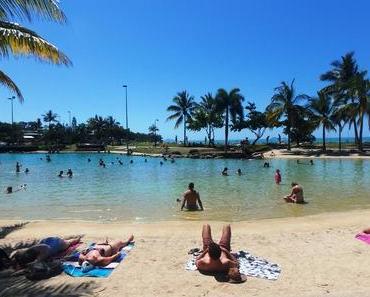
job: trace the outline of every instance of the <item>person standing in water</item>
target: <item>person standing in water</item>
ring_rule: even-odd
[[[201,199],[200,201],[200,196],[198,192],[194,190],[194,183],[190,182],[188,186],[188,190],[183,194],[183,198],[181,208],[181,212],[184,208],[184,207],[188,210],[192,211],[197,210],[204,210],[203,207]]]
[[[226,166],[221,173],[223,176],[228,176],[228,169]]]
[[[274,180],[275,178],[275,183],[279,185],[280,184],[282,179],[281,176],[280,171],[278,168],[275,173]]]
[[[20,166],[19,162],[16,162],[16,173],[20,173],[20,169],[21,165]]]

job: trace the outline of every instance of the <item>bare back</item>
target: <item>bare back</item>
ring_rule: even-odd
[[[183,198],[185,202],[185,205],[187,209],[192,209],[190,210],[196,209],[198,208],[197,204],[198,198],[199,200],[199,194],[194,190],[190,190],[190,189],[185,192],[184,191]]]

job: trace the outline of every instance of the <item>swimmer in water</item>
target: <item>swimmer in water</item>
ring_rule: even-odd
[[[228,176],[228,169],[229,168],[225,167],[222,172],[221,174],[224,176]]]
[[[121,165],[123,165],[123,162],[120,160],[117,162]]]
[[[203,207],[202,202],[200,199],[200,196],[198,192],[194,190],[194,183],[189,183],[188,188],[188,190],[183,194],[183,198],[181,207],[181,211],[185,208],[190,211],[199,210],[203,211]]]
[[[279,185],[280,184],[282,179],[281,178],[280,170],[278,168],[275,173],[274,180],[275,178],[275,183]]]
[[[26,175],[27,174],[29,173],[29,169],[27,167],[25,170]]]
[[[147,160],[147,159],[145,159],[144,161],[146,164]]]
[[[134,163],[133,162],[133,160],[130,160],[130,164]]]
[[[62,178],[63,176],[64,171],[60,171],[58,175],[58,177]]]
[[[302,186],[295,182],[291,182],[292,190],[291,194],[284,197],[284,200],[289,203],[295,203],[300,204],[304,203],[303,190]]]
[[[161,166],[164,164],[161,160],[160,163]]]
[[[91,161],[91,159],[89,157],[88,160],[89,164]]]
[[[237,170],[237,173],[240,177],[242,174],[242,172],[240,168]]]
[[[19,173],[20,171],[21,164],[20,166],[19,162],[16,162],[16,173]]]
[[[67,176],[71,178],[73,175],[73,173],[71,169],[68,169],[67,174]]]
[[[314,163],[312,159],[310,161],[310,165],[314,165]]]

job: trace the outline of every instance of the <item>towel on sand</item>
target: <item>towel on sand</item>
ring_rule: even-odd
[[[249,276],[257,277],[266,279],[271,280],[276,280],[281,272],[281,268],[277,264],[271,263],[266,260],[252,255],[248,252],[244,251],[240,251],[234,255],[236,256],[239,263],[239,269],[240,273]],[[185,267],[186,270],[194,271],[198,269],[197,268],[195,262],[197,257],[193,254],[191,259],[187,263]]]
[[[78,254],[73,256],[77,256],[74,260],[76,261],[67,261],[63,263],[63,269],[65,273],[71,276],[76,277],[108,277],[112,273],[113,269],[117,267],[122,260],[126,258],[131,249],[134,247],[134,243],[130,243],[129,245],[125,247],[120,251],[120,255],[115,261],[104,267],[99,267],[97,266],[90,270],[86,272],[82,272],[82,267],[78,264]]]
[[[357,239],[362,241],[368,244],[370,244],[370,234],[362,233],[357,234],[355,237],[356,239],[357,237]]]

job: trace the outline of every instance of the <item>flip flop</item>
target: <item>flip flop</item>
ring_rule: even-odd
[[[194,254],[200,252],[200,249],[198,248],[192,248],[194,249],[190,249],[188,252],[189,256],[191,254]]]

